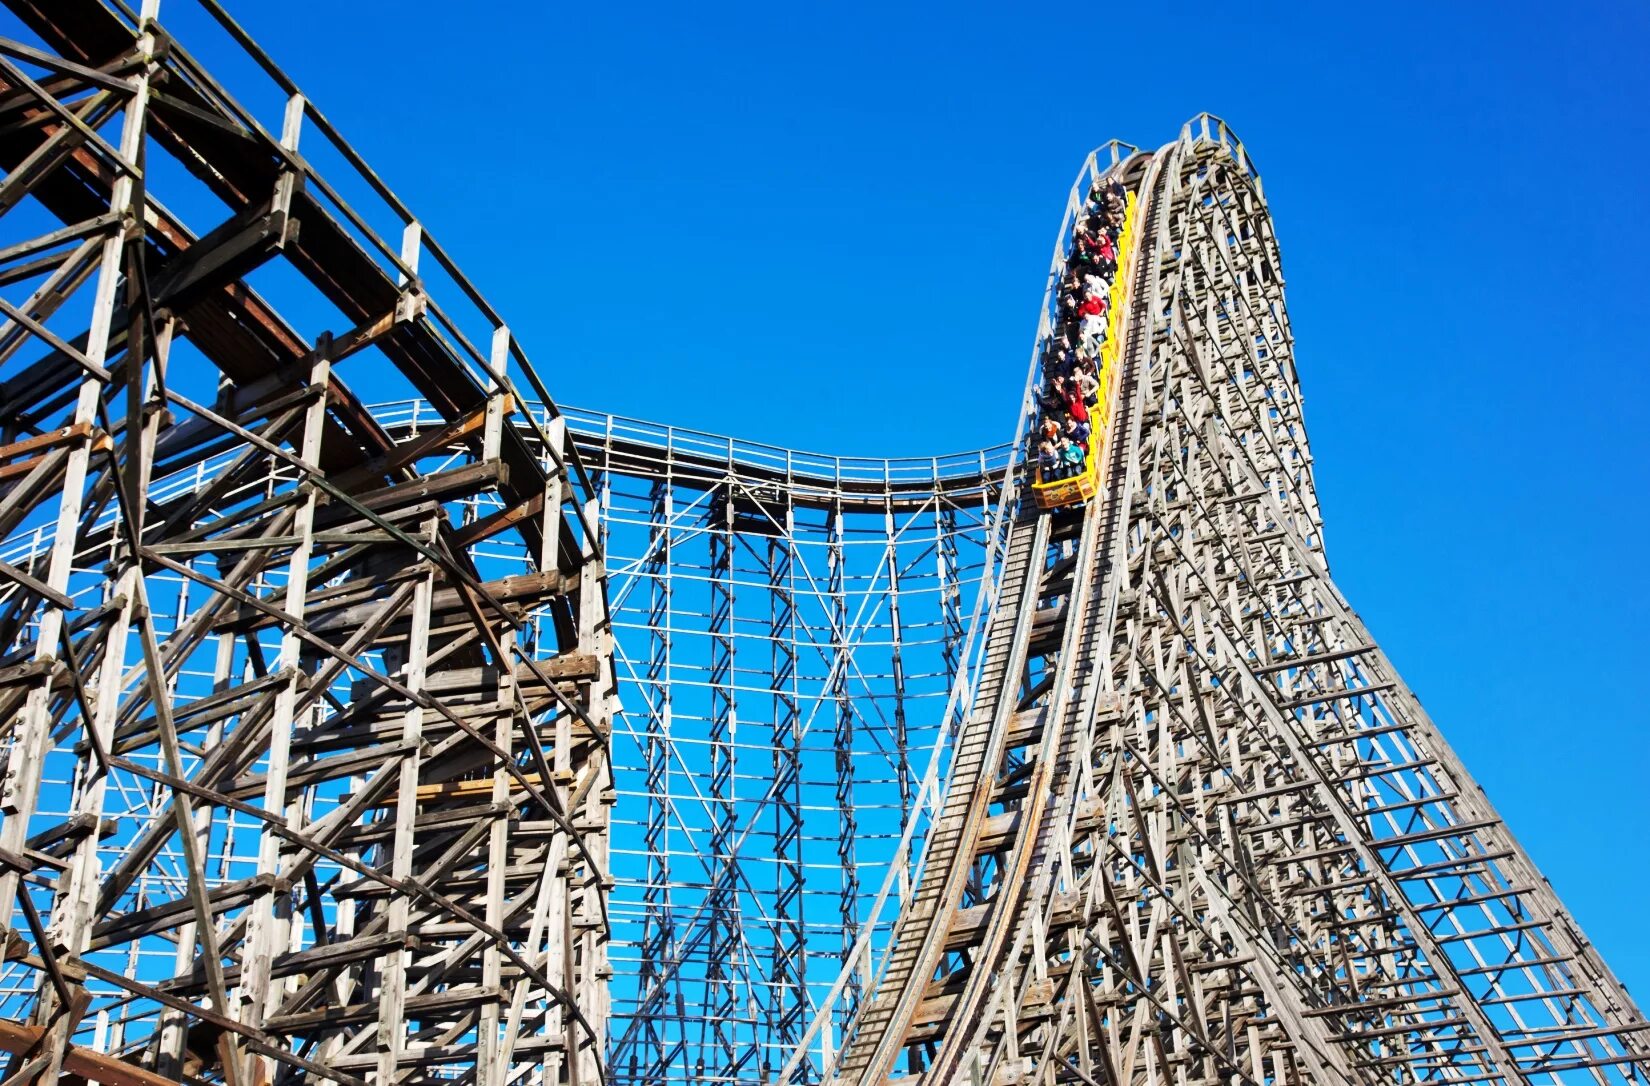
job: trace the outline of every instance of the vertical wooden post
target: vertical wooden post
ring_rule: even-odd
[[[271,972],[272,959],[286,948],[289,936],[291,889],[264,889],[250,909],[239,1001],[244,1020],[258,1026],[279,1006],[284,986],[275,984]],[[293,732],[302,685],[301,672],[303,641],[294,628],[284,630],[276,666],[286,675],[277,694],[270,733],[262,806],[266,811],[280,816],[290,828],[297,829],[302,811],[289,800],[287,781]],[[299,476],[294,482],[301,493],[294,512],[293,532],[298,539],[287,564],[283,610],[301,622],[308,602],[310,565],[314,547],[313,528],[318,492],[314,481]],[[311,399],[306,409],[298,453],[304,464],[318,465],[327,414],[331,339],[323,332],[310,356],[307,384]],[[260,837],[257,869],[259,876],[274,877],[280,874],[283,843],[276,835],[266,833]],[[267,1076],[275,1069],[267,1057],[253,1057]]]

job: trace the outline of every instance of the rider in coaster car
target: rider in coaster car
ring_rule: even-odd
[[[1045,438],[1038,443],[1038,461],[1042,479],[1055,479],[1061,462],[1060,452],[1053,439]]]
[[[1057,389],[1065,400],[1066,413],[1078,421],[1088,423],[1088,410],[1081,391],[1074,382],[1057,379]]]
[[[1067,438],[1062,440],[1061,454],[1065,464],[1065,474],[1068,478],[1082,473],[1086,452],[1085,447]]]
[[[1080,368],[1074,368],[1070,381],[1078,390],[1087,406],[1093,406],[1097,403],[1098,397],[1099,382],[1092,373]]]
[[[1083,447],[1087,447],[1091,433],[1091,425],[1086,422],[1079,422],[1075,419],[1067,417],[1063,436]]]

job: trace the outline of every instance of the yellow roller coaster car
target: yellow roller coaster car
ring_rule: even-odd
[[[1136,195],[1132,192],[1127,194],[1124,223],[1119,235],[1117,268],[1110,291],[1105,339],[1102,345],[1098,382],[1097,402],[1089,412],[1090,433],[1083,472],[1072,476],[1044,480],[1040,466],[1032,489],[1040,508],[1053,509],[1085,503],[1095,497],[1099,488],[1098,474],[1112,413],[1120,350],[1120,322],[1126,299],[1128,275],[1132,267],[1135,245]]]

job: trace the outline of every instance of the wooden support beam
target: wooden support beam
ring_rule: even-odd
[[[113,1056],[76,1045],[68,1045],[61,1065],[66,1073],[109,1086],[178,1086],[178,1082],[139,1067]],[[0,1048],[16,1055],[25,1055],[36,1050],[49,1032],[43,1027],[0,1018]]]

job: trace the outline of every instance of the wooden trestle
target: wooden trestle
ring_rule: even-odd
[[[957,740],[947,790],[876,980],[838,1053],[822,1042],[826,1005],[788,1075],[818,1065],[835,1082],[949,1084],[1639,1082],[1650,1067],[1645,1020],[1542,879],[1328,577],[1275,241],[1253,164],[1222,122],[1204,115],[1158,153],[1135,155],[1112,169],[1138,187],[1147,231],[1129,288],[1123,373],[1100,500],[1051,524],[1025,500],[990,624],[972,712]],[[1081,207],[1093,166],[1068,205]]]
[[[1087,509],[1040,514],[986,458],[958,490],[1004,504],[986,533],[1000,564],[991,608],[964,638],[947,480],[818,477],[637,439],[584,437],[607,473],[645,489],[648,638],[633,685],[658,703],[646,720],[638,978],[626,1012],[607,1003],[614,651],[595,495],[567,429],[503,320],[325,119],[211,0],[197,1],[277,101],[278,124],[240,103],[156,20],[157,0],[5,0],[44,47],[0,41],[0,541],[28,538],[0,559],[0,1038],[6,1083],[603,1082],[613,1016],[631,1081],[1096,1084],[1642,1083],[1650,1068],[1646,1023],[1329,578],[1273,228],[1251,160],[1223,123],[1204,115],[1157,153],[1116,153],[1108,170],[1138,194],[1139,228],[1098,497]],[[844,524],[871,509],[884,523],[901,837],[872,917],[854,863],[856,789]],[[775,855],[765,1037],[734,973],[743,916],[737,727],[734,588],[755,564],[767,595]],[[972,696],[920,782],[909,759],[896,516],[924,517],[937,557],[944,672]],[[707,826],[702,906],[684,919],[668,899],[674,608],[703,612]],[[831,708],[839,886],[828,923],[806,917],[803,686]],[[825,678],[803,682],[797,512],[822,517]],[[672,599],[677,492],[705,498],[704,606]],[[434,422],[386,427],[363,404],[363,395],[428,402]],[[845,966],[827,999],[807,970],[809,921]],[[917,880],[900,881],[926,811]],[[1102,171],[1091,156],[1067,220]],[[299,300],[280,314],[255,285]]]
[[[0,572],[0,736],[5,745],[0,893],[8,923],[0,1015],[8,1084],[90,1078],[106,1082],[600,1082],[604,1055],[611,643],[592,494],[559,420],[540,430],[523,406],[549,403],[510,332],[399,202],[226,16],[222,25],[286,103],[273,136],[144,11],[135,20],[96,0],[10,3],[47,48],[0,44],[0,214],[9,231],[0,254],[0,311],[0,539],[33,531],[33,546]],[[437,423],[397,444],[363,407],[358,388],[415,392],[435,408]],[[304,337],[247,284],[278,269],[284,296],[311,298],[301,320],[331,330]],[[399,234],[386,242],[369,224],[388,215]],[[311,162],[345,163],[324,177]]]

